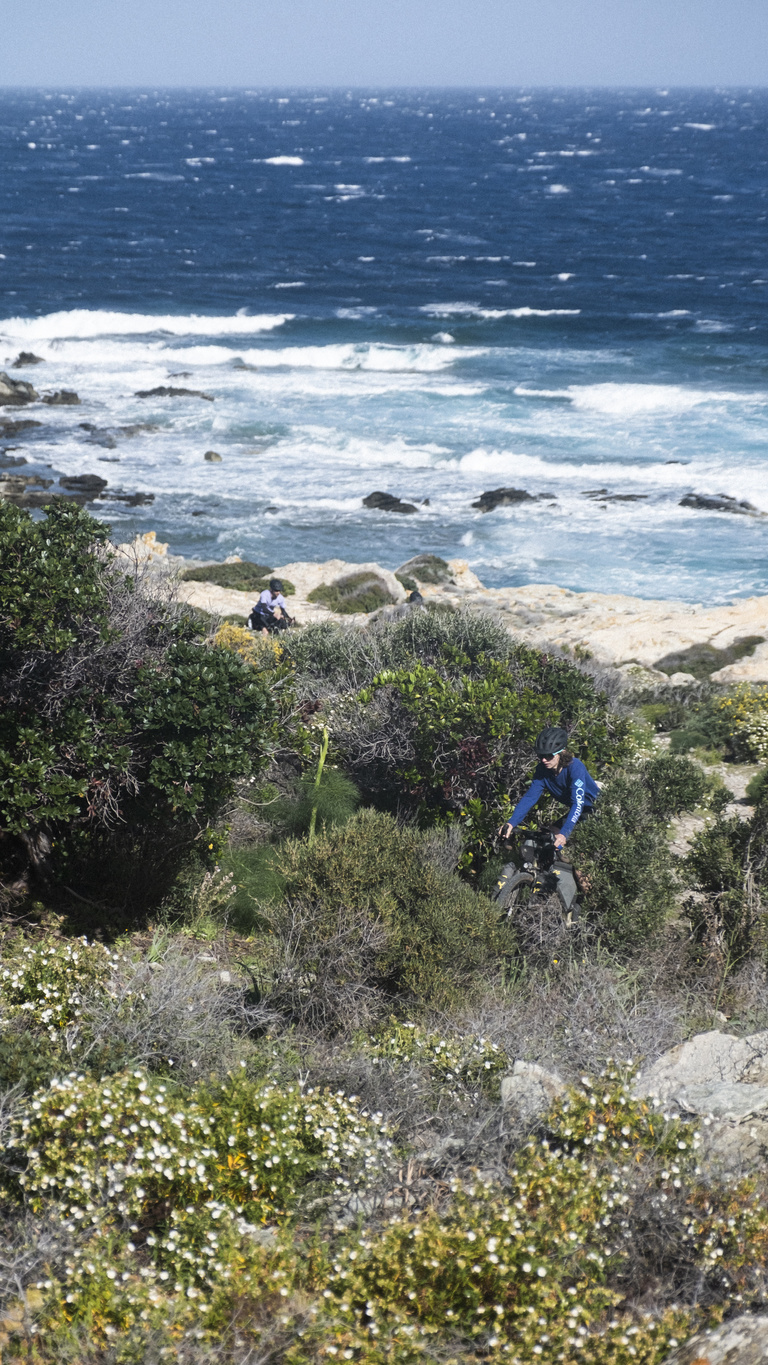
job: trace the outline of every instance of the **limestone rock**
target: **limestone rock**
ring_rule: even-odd
[[[752,655],[741,659],[718,670],[710,675],[713,681],[725,684],[730,684],[743,681],[758,683],[768,681],[768,641],[756,646]]]
[[[222,457],[217,451],[209,450],[204,453],[204,461],[211,463],[222,463]]]
[[[565,1084],[556,1073],[550,1072],[538,1065],[516,1059],[511,1073],[501,1079],[501,1103],[524,1123],[532,1123],[544,1113],[565,1091]]]
[[[764,1365],[768,1360],[768,1314],[743,1314],[716,1327],[696,1334],[666,1358],[664,1365]]]
[[[158,542],[155,531],[149,531],[141,535],[137,535],[132,543],[122,543],[117,546],[117,551],[120,556],[137,563],[163,559],[167,554],[169,544]]]
[[[32,385],[25,381],[12,379],[4,372],[0,372],[0,406],[21,406],[39,400],[39,395]]]
[[[696,1036],[666,1053],[638,1076],[635,1091],[639,1097],[656,1096],[667,1108],[702,1120],[700,1130],[702,1140],[701,1163],[705,1171],[743,1172],[763,1165],[768,1149],[768,1031],[741,1038],[717,1030]]]

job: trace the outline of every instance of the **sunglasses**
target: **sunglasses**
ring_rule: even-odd
[[[555,757],[559,756],[563,751],[556,751],[556,753],[550,753],[539,755],[544,760],[550,760]]]

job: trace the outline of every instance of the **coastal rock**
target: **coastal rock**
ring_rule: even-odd
[[[21,368],[38,364],[44,363],[44,359],[31,352],[21,351],[15,361],[12,363],[11,368]]]
[[[500,506],[509,505],[535,500],[533,496],[524,490],[513,488],[501,488],[483,492],[478,499],[471,504],[473,508],[477,509],[484,513],[489,512]]]
[[[566,1086],[560,1076],[532,1063],[516,1059],[512,1072],[501,1079],[501,1104],[526,1125],[535,1122],[565,1092]]]
[[[94,474],[84,474],[73,476],[61,476],[60,481],[61,486],[68,491],[88,495],[90,499],[97,496],[109,485],[107,480]]]
[[[710,676],[712,681],[728,685],[739,682],[751,682],[760,683],[768,680],[768,640],[756,646],[751,656],[743,658],[714,672]]]
[[[222,457],[218,452],[211,450],[205,452],[204,457],[204,461],[211,463],[222,463]]]
[[[27,475],[9,474],[2,474],[0,478],[0,498],[18,507],[33,507],[45,505],[50,501],[52,495],[44,491],[51,487],[55,480],[34,474]]]
[[[404,502],[397,496],[384,492],[376,491],[363,498],[363,506],[371,509],[404,514],[417,513],[417,507],[411,503]]]
[[[0,406],[22,406],[39,400],[39,395],[32,385],[25,381],[13,379],[4,372],[0,372]]]
[[[32,419],[23,419],[14,421],[9,419],[0,419],[0,439],[13,439],[34,428],[42,427],[43,424],[39,421]]]
[[[665,1359],[664,1365],[764,1365],[768,1360],[768,1316],[748,1313],[732,1319],[714,1328],[697,1333]]]
[[[164,560],[167,555],[168,544],[157,541],[156,532],[149,531],[141,535],[137,535],[133,542],[118,544],[116,548],[118,555],[134,563],[144,563]]]
[[[138,398],[165,397],[173,397],[194,396],[211,402],[215,401],[214,396],[202,391],[193,390],[181,387],[167,386],[158,386],[152,389],[135,392],[134,396]]]
[[[702,1120],[700,1131],[702,1142],[700,1162],[705,1172],[738,1173],[755,1169],[763,1164],[768,1150],[768,1031],[741,1038],[715,1030],[692,1038],[666,1053],[638,1076],[634,1090],[640,1098],[655,1097],[669,1110]]]
[[[52,406],[75,406],[80,405],[81,401],[78,395],[75,391],[61,390],[43,396],[42,401],[44,404]]]
[[[708,511],[720,511],[763,518],[765,514],[749,502],[744,500],[740,501],[729,495],[722,494],[716,495],[708,495],[692,493],[680,498],[680,506]]]
[[[413,591],[406,579],[414,583],[437,585],[451,582],[451,574],[447,562],[440,557],[432,554],[425,553],[413,557],[398,567],[395,571],[395,575],[409,591]]]

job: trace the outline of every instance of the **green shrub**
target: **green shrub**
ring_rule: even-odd
[[[746,797],[753,805],[764,805],[768,800],[768,768],[764,768],[752,777],[746,787]]]
[[[183,570],[181,578],[186,581],[212,583],[227,589],[258,594],[268,588],[270,578],[274,576],[274,572],[271,568],[248,561],[242,561],[235,563],[216,564]],[[287,580],[281,579],[284,596],[295,595],[295,586]]]
[[[160,900],[191,843],[232,792],[238,777],[260,770],[274,730],[275,713],[270,680],[228,650],[209,646],[199,639],[193,620],[139,594],[134,582],[116,568],[105,548],[107,529],[72,504],[52,504],[45,521],[33,522],[27,513],[6,504],[0,505],[0,658],[4,675],[4,696],[0,711],[0,822],[6,834],[0,871],[9,883],[34,874],[79,882],[98,897],[114,895],[120,903]]]
[[[399,581],[410,591],[419,586],[415,580],[422,584],[435,585],[446,583],[450,580],[451,572],[448,563],[439,556],[427,553],[415,556],[399,567],[395,574]]]
[[[759,803],[753,818],[746,823],[736,816],[718,818],[694,837],[686,861],[686,867],[696,889],[705,893],[703,899],[689,901],[685,906],[693,927],[694,944],[722,960],[725,972],[754,952],[764,952],[768,941],[766,917],[768,913],[768,809]]]
[[[426,611],[355,634],[340,628],[309,629],[287,647],[295,663],[297,691],[327,696],[326,715],[336,759],[358,785],[365,800],[384,809],[408,813],[424,826],[457,822],[465,836],[464,870],[479,871],[494,847],[496,831],[529,780],[536,761],[532,743],[542,726],[557,722],[567,725],[572,743],[586,763],[599,774],[631,750],[630,724],[615,714],[609,700],[580,668],[515,644],[507,632],[487,617],[467,613]]]
[[[284,798],[276,802],[268,811],[269,818],[273,820],[291,835],[298,836],[306,834],[310,827],[312,812],[316,809],[316,831],[346,824],[360,805],[360,794],[354,783],[342,772],[335,768],[325,766],[319,786],[311,772],[300,779],[296,793],[292,798]]]
[[[668,843],[666,823],[670,816],[699,803],[708,786],[705,776],[690,761],[664,755],[649,761],[638,772],[614,774],[604,785],[592,816],[579,824],[568,842],[569,855],[583,874],[589,887],[583,901],[602,941],[618,950],[638,945],[659,930],[673,905],[676,882]]]
[[[383,580],[374,573],[365,571],[347,575],[338,579],[331,584],[322,584],[310,591],[307,596],[308,601],[320,604],[339,614],[371,613],[383,606],[394,604],[395,600]]]
[[[499,925],[498,914],[489,900],[462,883],[455,875],[438,870],[425,859],[425,837],[413,828],[400,828],[391,816],[364,808],[342,828],[328,830],[311,845],[288,840],[280,854],[286,899],[320,906],[322,914],[312,922],[312,931],[320,939],[338,934],[340,912],[364,911],[385,929],[387,938],[370,966],[369,984],[391,993],[411,995],[422,1004],[444,1004],[464,994],[478,972],[497,962],[510,947],[507,931]]]

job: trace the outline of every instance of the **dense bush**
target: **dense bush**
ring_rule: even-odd
[[[266,589],[274,571],[268,567],[247,561],[239,561],[234,563],[212,564],[184,570],[181,577],[187,581],[212,583],[227,589],[248,592],[257,595]],[[284,596],[295,594],[295,586],[287,580],[281,579]]]
[[[721,960],[726,974],[751,953],[758,951],[764,954],[768,943],[768,805],[760,801],[751,821],[742,821],[736,816],[716,819],[694,838],[685,864],[695,888],[704,895],[688,901],[686,908],[692,924],[694,939],[700,950]]]
[[[373,571],[363,571],[346,575],[329,584],[321,584],[309,592],[307,600],[324,605],[333,611],[342,615],[372,612],[383,606],[393,604],[395,600],[383,579]]]
[[[142,594],[136,582],[117,569],[106,548],[107,529],[72,504],[53,503],[45,521],[33,522],[28,514],[4,503],[0,508],[0,662],[4,681],[0,720],[0,856],[4,883],[25,887],[30,875],[78,880],[99,897],[107,891],[121,901],[159,898],[190,843],[218,813],[238,777],[258,770],[273,733],[274,710],[268,678],[228,650],[208,646],[197,634],[191,619]]]
[[[365,809],[341,828],[328,830],[311,845],[288,840],[280,854],[286,901],[316,907],[307,920],[308,939],[301,943],[305,989],[315,992],[311,960],[323,951],[323,943],[348,932],[349,914],[362,915],[359,931],[368,940],[372,923],[381,927],[382,937],[366,966],[365,983],[381,991],[414,997],[421,1004],[444,1004],[466,992],[477,973],[499,961],[512,945],[490,901],[429,861],[429,842],[415,828],[400,828],[390,816]],[[290,933],[293,940],[298,928],[291,921]]]
[[[621,950],[639,945],[660,928],[671,909],[677,885],[667,838],[667,820],[700,804],[710,785],[702,771],[689,760],[663,755],[647,762],[636,771],[615,774],[605,783],[592,817],[578,825],[568,844],[569,854],[581,871],[588,887],[584,903],[603,943]]]
[[[574,665],[515,645],[508,633],[485,616],[431,610],[354,634],[338,627],[308,630],[287,646],[297,667],[297,690],[322,698],[335,754],[370,803],[415,817],[421,825],[458,821],[465,837],[464,868],[479,868],[491,849],[497,828],[530,777],[535,761],[532,742],[544,724],[564,723],[580,756],[598,773],[619,760],[629,747],[629,728],[587,674]]]

